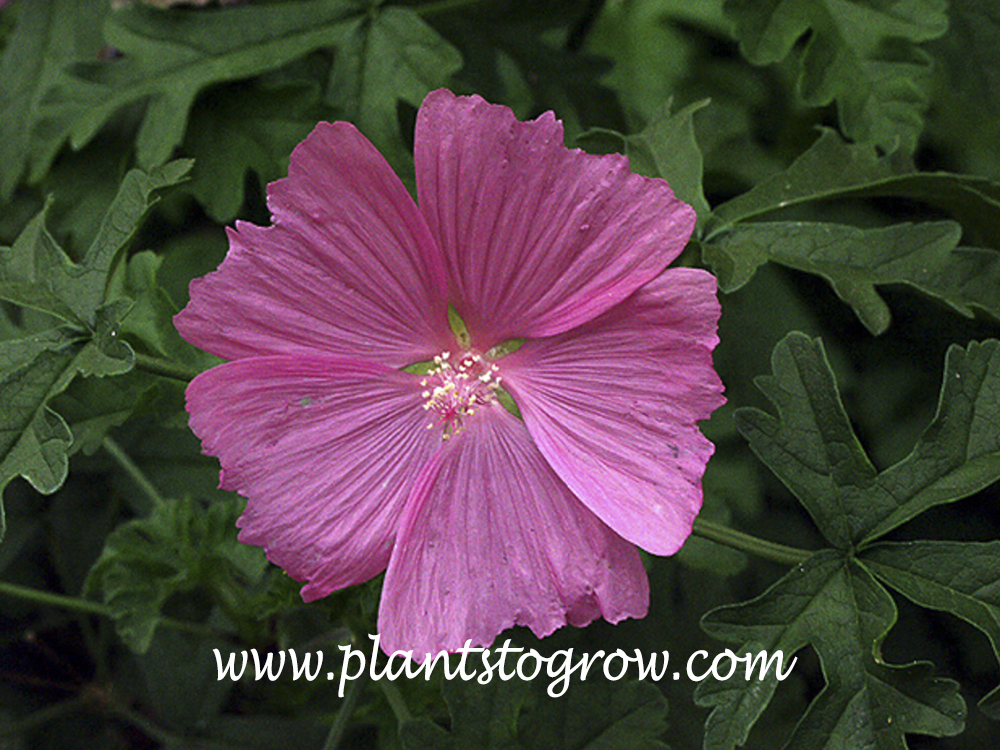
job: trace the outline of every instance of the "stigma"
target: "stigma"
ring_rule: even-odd
[[[463,429],[465,419],[471,417],[480,409],[486,407],[496,400],[496,390],[500,387],[501,377],[497,374],[499,367],[480,355],[469,353],[453,358],[450,352],[445,352],[433,359],[433,366],[420,382],[426,389],[422,394],[425,401],[422,407],[433,416],[426,429],[442,429],[442,439],[446,440]]]

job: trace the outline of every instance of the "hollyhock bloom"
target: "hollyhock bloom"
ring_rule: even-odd
[[[425,652],[491,642],[501,630],[519,623],[543,637],[562,625],[645,616],[649,586],[635,544],[657,554],[673,554],[685,542],[701,503],[700,479],[713,448],[695,426],[724,401],[711,361],[719,312],[713,276],[696,269],[663,270],[682,250],[694,226],[694,210],[677,199],[664,181],[630,174],[624,156],[593,156],[564,147],[562,126],[551,113],[521,124],[509,109],[441,90],[428,95],[418,113],[415,140],[417,204],[374,147],[349,123],[320,124],[292,153],[289,176],[268,186],[269,228],[237,222],[220,269],[191,283],[191,302],[175,321],[185,339],[229,361],[196,377],[186,393],[192,428],[222,465],[222,486],[248,497],[239,539],[255,545],[304,585],[301,596],[310,601],[386,572],[379,615],[383,649]],[[449,304],[465,326],[450,325]]]

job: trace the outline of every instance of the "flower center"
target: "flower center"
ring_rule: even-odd
[[[479,355],[467,353],[459,358],[453,359],[450,352],[445,352],[434,358],[434,366],[421,381],[421,385],[427,388],[422,394],[426,401],[422,407],[436,417],[427,425],[427,429],[442,428],[442,440],[461,431],[464,419],[475,414],[477,409],[494,401],[502,378],[497,375],[498,367]]]

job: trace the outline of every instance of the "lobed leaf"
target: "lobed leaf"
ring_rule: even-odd
[[[251,584],[259,579],[268,564],[260,548],[240,544],[235,537],[236,521],[242,510],[241,502],[233,498],[229,501],[217,501],[204,506],[190,499],[168,501],[156,507],[148,517],[124,523],[110,534],[100,558],[94,563],[85,584],[85,591],[92,594],[99,592],[111,610],[118,634],[133,651],[143,654],[149,647],[155,630],[162,617],[162,607],[172,595],[202,587],[224,598],[233,594],[232,580]]]
[[[597,131],[596,135],[611,135],[620,139],[624,144],[631,170],[637,173],[666,180],[679,198],[695,208],[701,224],[711,212],[702,188],[703,160],[695,135],[693,123],[693,115],[710,104],[707,99],[689,105],[676,112],[671,112],[672,104],[669,100],[652,121],[639,133],[626,136],[610,131]]]
[[[318,87],[290,85],[279,88],[241,83],[217,87],[210,96],[202,97],[194,107],[182,148],[195,159],[190,190],[211,217],[220,223],[232,222],[243,203],[246,174],[254,171],[262,183],[272,182],[287,174],[289,155],[295,146],[305,138],[314,126],[316,117],[308,112],[318,101]]]
[[[366,0],[309,0],[305,2],[220,8],[212,13],[175,9],[166,14],[140,5],[112,14],[105,27],[107,42],[123,55],[111,62],[78,64],[49,88],[39,109],[39,128],[68,138],[75,149],[86,143],[126,105],[146,105],[137,137],[137,160],[142,167],[150,168],[165,162],[184,138],[190,112],[198,93],[216,83],[239,80],[275,70],[318,49],[338,48],[337,59],[326,96],[359,124],[381,149],[401,148],[396,111],[397,97],[418,104],[430,89],[443,84],[462,63],[457,53],[412,11],[402,8],[385,8]]]
[[[366,8],[363,0],[312,0],[302,3],[224,8],[210,13],[176,9],[167,14],[141,5],[117,12],[109,18],[104,29],[108,43],[123,54],[122,58],[102,63],[78,64],[47,93],[41,113],[46,129],[69,136],[75,149],[86,143],[125,105],[147,103],[137,139],[137,157],[140,165],[148,168],[164,163],[183,139],[189,111],[198,93],[211,84],[249,77],[281,66],[316,49],[334,46],[343,41],[353,19]]]
[[[62,142],[61,136],[38,132],[37,123],[42,117],[42,101],[46,93],[60,79],[61,69],[75,59],[94,58],[103,43],[100,39],[100,26],[110,4],[104,0],[33,0],[22,5],[17,26],[0,60],[0,149],[0,199],[7,202],[29,164],[34,164],[33,176],[37,180],[46,172]]]
[[[821,343],[794,332],[777,344],[772,359],[774,375],[759,379],[758,386],[779,410],[778,418],[756,409],[741,409],[736,413],[737,426],[755,453],[784,482],[806,508],[831,545],[845,550],[869,543],[930,508],[967,497],[1000,478],[1000,342],[993,340],[949,349],[937,414],[907,458],[876,475],[847,418]]]
[[[864,229],[838,224],[798,222],[765,222],[736,225],[715,243],[704,247],[704,258],[715,267],[727,288],[737,288],[750,279],[758,267],[769,260],[826,278],[840,298],[852,307],[863,324],[875,335],[883,333],[889,326],[891,315],[888,307],[875,289],[876,285],[901,284],[913,287],[942,300],[961,314],[972,317],[974,308],[981,308],[1000,320],[1000,251],[958,247],[962,229],[954,221],[905,223],[877,229]]]
[[[976,626],[987,635],[996,655],[1000,660],[1000,542],[975,543],[967,542],[920,541],[901,543],[881,543],[864,550],[860,559],[877,577],[922,607],[949,612]],[[998,687],[980,703],[995,718],[994,702],[1000,691]]]
[[[181,181],[190,168],[190,161],[180,160],[149,171],[131,170],[125,177],[101,224],[96,236],[79,264],[73,262],[45,229],[47,206],[30,222],[10,249],[0,248],[0,299],[48,313],[78,327],[93,329],[97,310],[108,300],[106,294],[109,276],[113,266],[147,212],[156,201],[155,192]]]
[[[86,322],[77,315],[70,301],[74,298],[74,265],[52,237],[46,226],[47,214],[52,201],[48,201],[43,208],[27,225],[10,248],[0,248],[0,299],[22,307],[34,309],[79,327],[85,327]]]
[[[773,376],[757,378],[757,386],[778,409],[779,418],[755,409],[741,409],[736,412],[736,425],[755,453],[789,488],[803,504],[826,539],[835,547],[846,549],[859,534],[859,509],[864,507],[866,493],[875,485],[876,472],[855,435],[845,411],[821,342],[793,332],[778,343],[772,355]]]
[[[24,339],[0,342],[0,402],[5,406],[0,412],[0,499],[5,486],[17,476],[23,476],[39,492],[50,494],[59,488],[66,478],[68,467],[68,451],[73,439],[66,422],[48,406],[50,400],[65,390],[76,375],[106,375],[124,372],[132,367],[131,349],[113,337],[113,328],[119,308],[103,308],[99,313],[99,334],[91,339],[65,327]],[[4,506],[0,501],[0,541],[5,533]]]
[[[408,150],[403,146],[397,111],[397,99],[418,107],[429,92],[445,85],[462,66],[462,58],[458,51],[410,9],[399,7],[385,7],[376,11],[373,6],[371,14],[352,20],[339,47],[326,92],[326,100],[341,116],[354,122],[382,152],[390,162],[399,165],[408,159]]]
[[[859,750],[876,750],[904,747],[907,732],[947,737],[964,729],[965,706],[954,681],[933,677],[931,665],[923,662],[899,666],[884,664],[878,648],[897,618],[892,598],[868,572],[833,550],[818,553],[795,568],[753,601],[714,609],[703,618],[703,628],[714,637],[743,644],[735,653],[782,652],[786,669],[793,655],[806,645],[812,645],[821,661],[826,684],[801,718],[785,747],[796,750],[812,750],[847,747]],[[720,750],[743,744],[773,695],[777,682],[773,668],[766,680],[748,679],[739,671],[723,683],[712,678],[696,688],[696,703],[715,707],[706,724],[705,747]]]
[[[930,70],[930,58],[917,44],[942,36],[948,27],[944,0],[764,0],[727,0],[724,9],[734,20],[743,53],[755,64],[765,65],[785,60],[799,40],[808,35],[800,60],[798,90],[804,102],[812,106],[824,106],[836,100],[844,133],[855,140],[870,140],[891,151],[900,143],[912,153],[923,124],[922,115],[928,101],[921,87]]]
[[[891,157],[881,156],[872,143],[847,144],[835,131],[826,129],[812,146],[794,161],[786,170],[760,182],[750,190],[715,208],[705,227],[706,242],[711,242],[735,224],[793,206],[832,199],[884,197],[908,198],[946,212],[962,224],[970,242],[1000,251],[1000,227],[995,219],[1000,207],[1000,184],[984,178],[940,172],[928,173],[907,171],[899,167]],[[730,292],[749,279],[742,279],[739,284],[727,284],[723,288]]]
[[[867,544],[930,508],[963,499],[988,486],[1000,478],[1000,341],[990,340],[982,343],[971,342],[966,350],[954,344],[948,350],[938,407],[933,420],[908,456],[879,475],[879,493],[871,497],[860,544]]]
[[[153,192],[179,181],[190,167],[188,162],[174,162],[147,174],[135,169],[127,174],[81,264],[73,263],[45,228],[46,207],[28,225],[11,248],[0,251],[0,299],[37,309],[63,320],[62,326],[36,336],[0,342],[0,401],[5,405],[0,415],[0,494],[13,477],[24,476],[39,492],[50,493],[58,489],[66,478],[72,435],[64,419],[49,407],[50,400],[64,392],[76,376],[105,376],[126,373],[135,365],[133,349],[119,336],[119,326],[134,304],[122,294],[109,294],[109,277],[142,218],[154,202]],[[3,509],[0,501],[0,540],[4,531]]]

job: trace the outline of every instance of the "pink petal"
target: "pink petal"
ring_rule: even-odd
[[[596,156],[564,147],[562,125],[550,112],[531,122],[519,123],[509,108],[489,104],[478,96],[459,97],[443,89],[430,93],[419,110],[416,127],[415,152],[419,206],[447,258],[453,303],[467,325],[478,349],[484,350],[507,338],[554,335],[594,318],[658,275],[682,250],[694,226],[695,212],[675,197],[666,182],[629,173],[626,159],[620,155]]]
[[[587,507],[624,538],[655,554],[675,554],[689,535],[702,501],[701,477],[714,448],[695,425],[724,403],[722,384],[712,366],[711,351],[718,342],[716,331],[720,311],[714,277],[700,270],[681,268],[669,270],[617,307],[581,327],[552,338],[528,341],[518,350],[498,362],[503,380],[518,404],[531,435],[550,465]]]
[[[429,432],[417,377],[368,362],[323,357],[296,356],[245,359],[222,365],[199,375],[186,390],[191,427],[203,441],[205,453],[219,457],[223,468],[221,485],[250,499],[240,522],[240,541],[264,547],[269,559],[285,569],[295,579],[308,581],[301,594],[306,601],[323,597],[336,589],[368,580],[385,568],[412,480],[441,444],[440,433]]]
[[[191,283],[191,302],[174,320],[186,340],[224,359],[306,353],[372,357],[397,367],[426,359],[454,345],[448,326],[444,268],[441,253],[409,194],[376,149],[351,124],[322,122],[292,153],[289,177],[269,185],[268,200],[275,222],[268,229],[237,221],[236,231],[229,230],[230,250],[220,269]]]
[[[645,615],[648,605],[648,581],[636,549],[611,531],[573,497],[539,454],[523,424],[496,404],[485,407],[441,450],[417,480],[403,516],[384,583],[378,623],[385,651],[413,649],[416,655],[459,648],[470,638],[473,645],[489,645],[498,633],[514,624],[527,626],[540,637],[566,624],[581,626],[600,616],[612,622]]]

